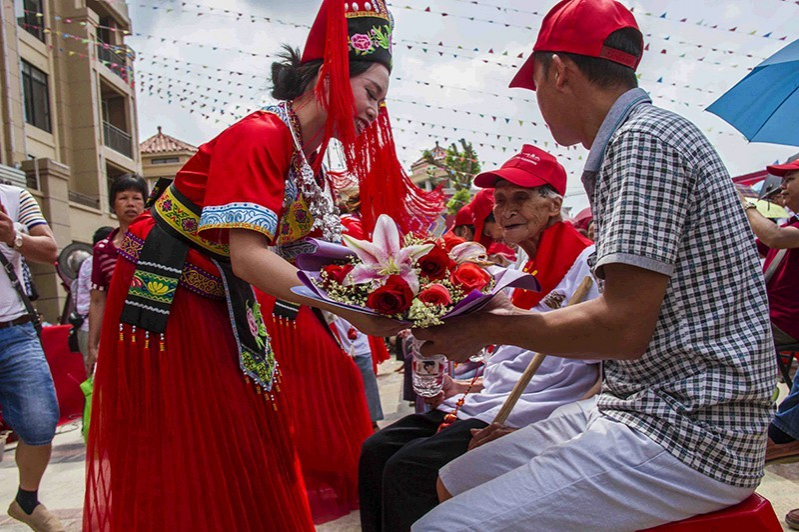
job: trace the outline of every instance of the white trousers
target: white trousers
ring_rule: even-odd
[[[454,497],[440,505],[414,524],[413,532],[452,531],[634,531],[721,509],[738,503],[753,493],[754,489],[731,486],[710,478],[685,465],[652,440],[635,430],[599,414],[595,398],[560,407],[547,419],[526,427],[467,453],[440,470],[440,477],[446,488]]]

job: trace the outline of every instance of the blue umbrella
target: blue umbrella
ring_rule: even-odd
[[[762,142],[794,146],[799,146],[799,39],[786,46],[758,65],[754,70],[706,109],[720,117],[738,130],[751,142]]]

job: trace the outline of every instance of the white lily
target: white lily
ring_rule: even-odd
[[[373,241],[360,240],[344,235],[343,239],[348,248],[352,249],[362,263],[355,266],[348,276],[344,284],[361,284],[376,280],[383,280],[392,275],[397,275],[407,282],[415,296],[419,290],[419,280],[413,266],[414,261],[427,253],[433,248],[433,244],[415,245],[402,247],[398,229],[394,221],[388,216],[384,214],[378,218],[373,235]]]
[[[477,242],[464,242],[453,247],[449,254],[451,259],[460,264],[466,262],[482,262],[487,260],[487,252],[484,246]]]

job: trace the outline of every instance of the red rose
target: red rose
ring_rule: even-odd
[[[440,280],[446,277],[448,269],[454,266],[454,262],[449,256],[447,252],[438,246],[434,246],[428,253],[417,260],[417,265],[421,270],[422,275],[426,276],[429,280]]]
[[[372,292],[368,297],[367,302],[367,306],[384,315],[394,315],[399,314],[410,308],[413,298],[413,293],[407,282],[397,275],[393,275],[388,277],[386,284]]]
[[[339,265],[333,264],[322,267],[322,271],[326,273],[326,285],[330,282],[334,282],[341,286],[343,286],[346,277],[354,267],[352,264]]]
[[[467,294],[474,290],[481,290],[488,285],[492,277],[486,270],[472,263],[462,263],[450,276],[450,281],[456,286],[460,287]]]
[[[452,299],[448,289],[444,286],[440,284],[432,284],[420,292],[417,298],[424,303],[443,306],[448,305],[452,303]]]

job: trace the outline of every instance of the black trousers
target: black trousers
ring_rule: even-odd
[[[435,433],[444,417],[444,412],[436,410],[423,414],[412,414],[381,430],[366,440],[363,445],[359,465],[359,487],[361,527],[364,532],[391,531],[408,532],[412,524],[438,504],[436,484],[439,469],[466,452],[471,436],[470,429],[487,427],[487,423],[474,419],[457,421],[439,433]]]

